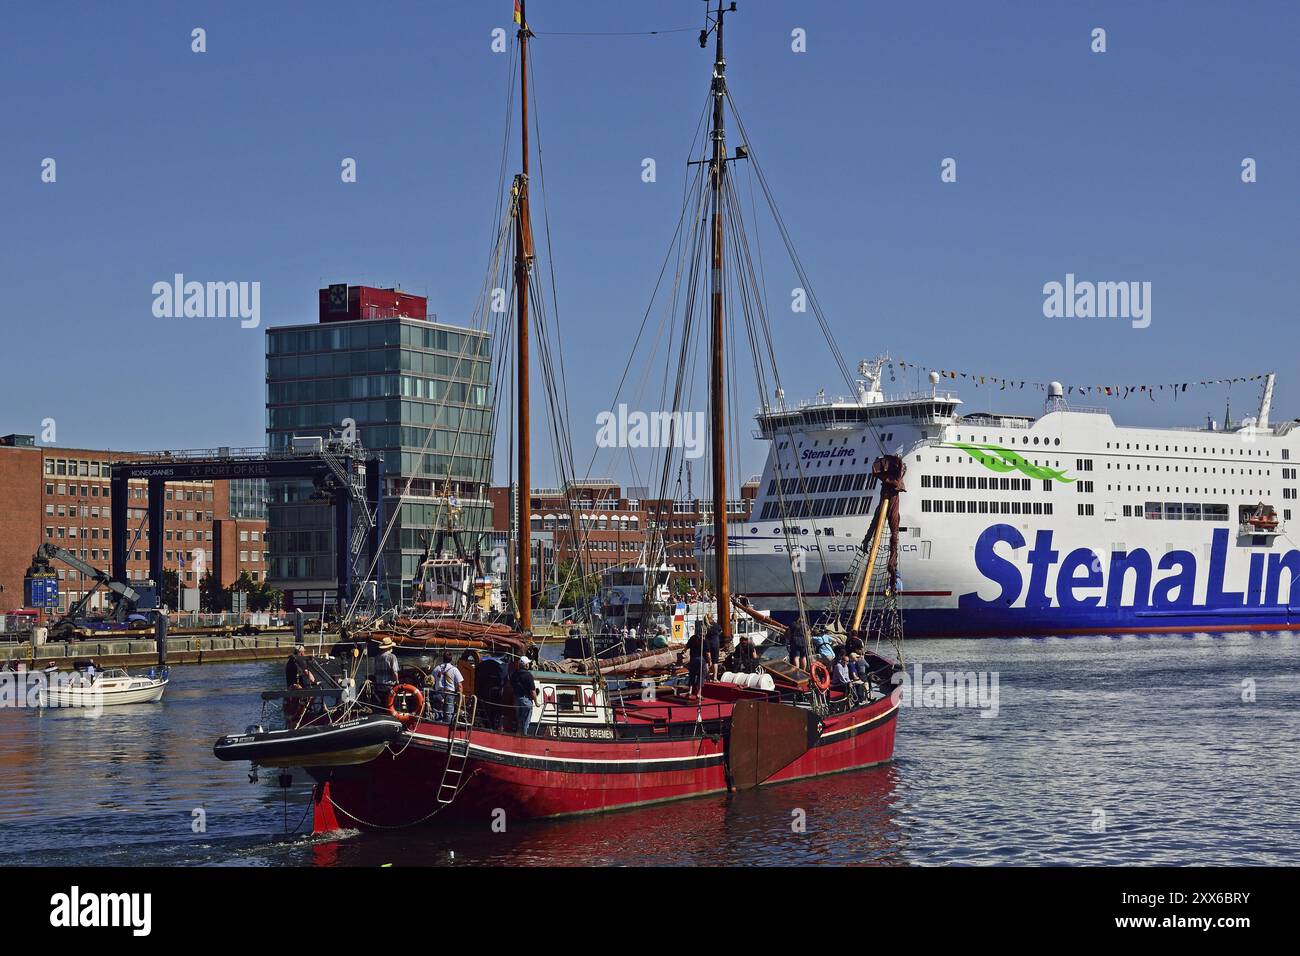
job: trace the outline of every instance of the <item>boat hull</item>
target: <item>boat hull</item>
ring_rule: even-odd
[[[1282,585],[1268,584],[1277,567],[1300,566],[1300,552],[1273,556],[1255,555],[1256,575],[1251,579],[1249,555],[1239,555],[1222,528],[1217,535],[1189,521],[1190,530],[1179,528],[1185,540],[1172,542],[1188,557],[1188,566],[1198,575],[1195,586],[1174,592],[1176,599],[1156,598],[1144,591],[1139,596],[1097,584],[1094,597],[1063,608],[1059,600],[1028,600],[1028,571],[1006,571],[1010,591],[1024,592],[1012,601],[987,599],[991,586],[973,555],[982,525],[973,526],[968,540],[925,559],[906,547],[901,553],[899,607],[903,631],[908,639],[927,638],[1300,630],[1300,593],[1289,599]],[[771,617],[786,625],[796,619],[801,599],[814,619],[830,607],[833,592],[849,578],[855,547],[835,551],[827,547],[808,559],[804,594],[791,591],[788,555],[762,553],[756,541],[738,536],[732,542],[731,577],[735,591],[769,607]],[[1061,556],[1091,539],[1071,540],[1058,533],[1052,548]],[[1112,556],[1103,552],[1096,567],[1109,574]],[[1052,597],[1058,589],[1050,578],[1042,593]],[[1158,569],[1164,557],[1151,556],[1152,567]],[[1025,531],[1026,548],[1037,539]],[[701,563],[711,567],[711,556]]]
[[[536,819],[602,812],[725,792],[732,786],[729,720],[706,728],[702,735],[671,739],[649,736],[603,740],[568,740],[553,736],[523,736],[475,728],[470,738],[462,787],[449,804],[437,800],[447,764],[448,725],[424,721],[411,728],[391,753],[358,768],[308,768],[316,780],[313,830],[317,833],[345,828],[388,829],[427,823],[435,819],[489,824],[499,819]],[[802,753],[768,773],[758,782],[763,785],[874,766],[892,759],[900,691],[890,697],[846,714],[828,717]]]
[[[146,687],[136,688],[99,690],[93,687],[53,687],[43,688],[40,693],[40,707],[93,708],[158,702],[162,697],[168,682],[164,680]]]
[[[301,728],[228,735],[219,739],[214,746],[214,756],[224,761],[248,760],[258,766],[268,768],[284,768],[305,766],[322,767],[346,766],[367,763],[381,754],[388,742],[396,738],[402,731],[402,722],[382,714],[338,724],[325,724]]]

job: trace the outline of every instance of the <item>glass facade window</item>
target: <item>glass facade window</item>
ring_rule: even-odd
[[[446,525],[445,504],[436,497],[448,483],[462,502],[458,522],[469,548],[485,543],[492,524],[486,489],[492,483],[493,425],[491,383],[491,339],[486,333],[418,320],[393,318],[266,329],[267,443],[272,452],[289,450],[294,437],[337,434],[350,419],[364,448],[383,459],[386,521],[395,522],[383,561],[389,600],[407,601],[426,537]],[[267,503],[268,580],[284,591],[326,591],[334,588],[333,510],[309,481],[267,482],[264,497]],[[422,489],[433,489],[426,503],[399,503],[390,493],[412,477]],[[232,513],[238,498],[232,484]]]

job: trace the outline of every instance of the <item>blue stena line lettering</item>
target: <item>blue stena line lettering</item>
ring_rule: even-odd
[[[1020,568],[997,550],[1004,543],[1003,553],[1025,547],[1027,543],[1018,528],[1000,523],[983,530],[975,544],[975,564],[981,575],[999,587],[999,593],[987,601],[974,592],[958,595],[959,609],[1009,608],[1022,602],[1025,609],[1040,609],[1054,606],[1067,610],[1093,608],[1174,610],[1293,605],[1300,596],[1300,551],[1250,554],[1246,591],[1224,590],[1230,530],[1214,528],[1203,603],[1197,605],[1198,562],[1193,552],[1171,549],[1155,562],[1145,549],[1110,552],[1106,561],[1089,548],[1077,548],[1064,554],[1053,548],[1053,530],[1039,530],[1026,557],[1028,581]],[[1049,569],[1057,567],[1054,594],[1048,594]],[[1125,605],[1123,598],[1128,581],[1132,581],[1133,601]],[[1283,571],[1287,574],[1287,587],[1283,598]]]
[[[852,456],[856,455],[856,448],[844,446],[825,449],[804,449],[801,456],[804,461],[818,460],[823,459],[833,459]]]

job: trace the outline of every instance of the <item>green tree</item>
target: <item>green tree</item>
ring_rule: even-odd
[[[228,589],[221,587],[211,573],[206,573],[200,583],[200,609],[205,612],[214,613],[220,613],[228,611],[231,606],[230,593]]]
[[[598,575],[593,574],[583,578],[580,573],[580,566],[573,562],[566,562],[559,565],[557,572],[557,577],[561,591],[559,599],[559,605],[576,607],[590,603],[591,598],[598,592]]]
[[[159,590],[158,597],[159,605],[175,608],[179,607],[179,572],[174,569],[164,569],[161,574],[161,579],[156,583]]]
[[[236,582],[232,586],[230,590],[244,592],[247,596],[247,607],[250,612],[257,612],[272,610],[277,610],[283,606],[283,592],[270,586],[266,580],[254,581],[246,569],[240,575]]]

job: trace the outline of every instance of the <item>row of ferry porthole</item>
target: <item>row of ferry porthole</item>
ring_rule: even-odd
[[[1049,441],[1058,447],[1061,443],[1061,441],[1058,437]],[[1022,443],[1026,444],[1030,444],[1030,436],[1022,436]],[[1035,436],[1032,440],[1033,444],[1038,445],[1040,441],[1039,437]],[[1049,440],[1045,438],[1041,440],[1043,444],[1048,444]],[[961,440],[960,434],[956,440]],[[983,440],[987,441],[987,437]]]

